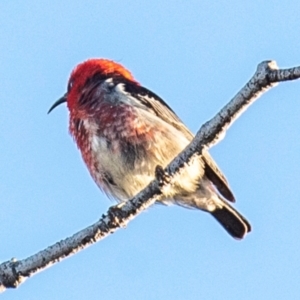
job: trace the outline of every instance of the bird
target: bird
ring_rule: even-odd
[[[72,70],[68,83],[67,92],[52,105],[48,113],[62,103],[66,103],[69,111],[69,131],[81,153],[83,159],[92,177],[100,189],[109,197],[121,203],[133,197],[150,183],[155,177],[155,171],[157,167],[165,168],[192,140],[194,136],[186,126],[166,102],[153,92],[141,85],[133,76],[131,72],[119,63],[112,60],[100,58],[91,58],[80,63]],[[208,213],[214,217],[233,238],[240,240],[251,230],[251,224],[228,202],[235,202],[235,198],[230,188],[227,180],[207,150],[205,149],[196,158],[189,162],[183,170],[175,176],[171,186],[163,191],[163,196],[158,203],[167,205],[174,204],[187,208],[197,209]]]

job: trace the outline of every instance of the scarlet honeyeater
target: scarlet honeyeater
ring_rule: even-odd
[[[160,97],[138,83],[127,69],[115,62],[104,59],[90,59],[74,67],[69,80],[67,92],[64,96],[54,103],[49,112],[61,103],[66,102],[69,110],[69,129],[95,182],[108,195],[120,202],[130,199],[149,184],[154,179],[156,166],[164,167],[186,147],[193,138],[192,134],[175,113]],[[204,151],[202,155],[190,162],[186,169],[175,177],[172,187],[164,191],[163,204],[177,204],[185,207],[198,209],[208,212],[235,238],[240,239],[251,230],[251,226],[244,217],[233,208],[224,198],[231,202],[235,201],[226,179],[208,152]]]

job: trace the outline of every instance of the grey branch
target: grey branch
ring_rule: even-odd
[[[16,288],[29,277],[95,243],[112,233],[121,227],[125,227],[129,221],[159,200],[162,195],[164,189],[169,187],[172,183],[172,177],[184,167],[194,156],[201,155],[203,149],[208,148],[217,143],[220,139],[224,137],[229,126],[257,99],[265,92],[275,86],[278,82],[299,79],[300,77],[300,66],[293,68],[279,70],[275,61],[266,61],[259,64],[254,75],[250,80],[232,100],[213,118],[202,126],[191,143],[169,164],[165,170],[158,166],[156,172],[156,177],[146,188],[133,198],[126,202],[116,206],[111,207],[108,211],[99,221],[68,238],[57,243],[25,259],[19,261],[15,259],[0,264],[0,290],[1,292],[8,288]]]

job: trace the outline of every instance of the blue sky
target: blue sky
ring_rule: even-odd
[[[90,177],[70,136],[67,127],[68,117],[66,108],[61,106],[48,116],[47,109],[65,92],[69,73],[76,64],[90,57],[102,57],[116,60],[130,69],[138,81],[165,99],[194,132],[232,98],[253,74],[258,63],[266,59],[275,59],[281,68],[300,64],[299,1],[186,1],[81,1],[15,1],[0,2],[0,80],[1,84],[0,107],[0,186],[1,196],[0,225],[0,260],[4,261],[14,257],[22,259],[72,234],[96,221],[112,204],[98,189]],[[300,144],[298,139],[300,108],[300,82],[282,83],[263,96],[230,128],[225,139],[210,151],[228,178],[237,200],[236,206],[251,222],[253,230],[242,242],[234,241],[208,214],[176,207],[153,207],[130,223],[127,229],[119,231],[103,241],[31,278],[16,290],[8,290],[2,295],[3,299],[218,299],[295,299],[299,295],[300,263],[299,217],[300,211]]]

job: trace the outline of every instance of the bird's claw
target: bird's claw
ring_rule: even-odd
[[[157,180],[160,186],[164,185],[162,184],[169,183],[170,181],[170,175],[166,172],[164,170],[162,166],[158,165],[157,165],[155,169],[155,177]]]

